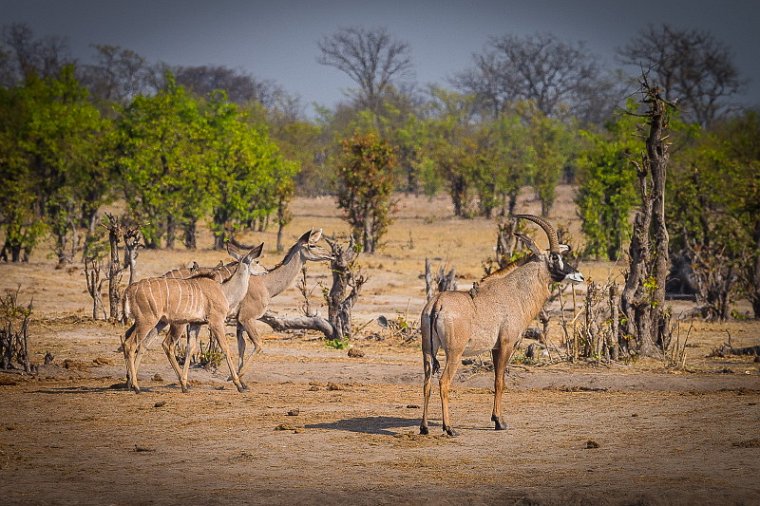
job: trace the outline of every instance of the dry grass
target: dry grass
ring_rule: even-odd
[[[369,279],[354,310],[357,328],[363,328],[365,334],[383,333],[374,321],[381,314],[392,320],[399,316],[410,321],[416,320],[425,302],[423,273],[425,259],[430,258],[435,266],[456,267],[459,289],[468,289],[471,283],[483,276],[482,263],[494,253],[497,230],[496,220],[454,218],[450,200],[444,194],[433,198],[397,195],[397,211],[394,224],[390,227],[377,254],[361,256],[359,263]],[[86,317],[90,315],[91,303],[86,290],[82,265],[78,263],[62,270],[54,270],[54,260],[44,246],[35,251],[29,264],[14,265],[0,264],[0,289],[14,289],[21,284],[21,303],[33,297],[36,316],[55,319],[71,316]],[[736,321],[725,323],[697,322],[681,322],[681,343],[688,335],[687,360],[692,367],[712,369],[704,357],[731,337],[735,346],[750,346],[760,342],[760,325],[753,321]],[[138,278],[157,275],[196,260],[203,266],[229,260],[225,252],[209,249],[213,237],[207,227],[201,227],[198,238],[201,249],[190,251],[181,246],[173,250],[141,250],[138,259]],[[286,247],[309,228],[321,228],[329,235],[347,234],[349,229],[331,197],[296,198],[292,204],[293,219],[284,232]],[[568,186],[560,186],[550,220],[570,230],[574,248],[582,247],[580,224],[573,201],[574,189]],[[586,278],[602,282],[613,279],[622,284],[624,264],[620,263],[585,261],[579,266]],[[275,251],[276,231],[273,226],[267,232],[249,232],[238,238],[242,241],[251,244],[263,241],[265,245],[264,265],[275,265],[283,255]],[[309,283],[314,301],[320,302],[319,284],[330,285],[330,274],[326,264],[309,264]],[[276,298],[273,308],[281,313],[294,314],[300,311],[301,295],[292,288]],[[525,189],[518,200],[517,212],[539,213],[540,205],[531,192]],[[556,345],[563,340],[559,325],[555,322],[550,326],[549,337]],[[527,227],[541,246],[546,246],[546,237],[530,223]],[[675,316],[691,308],[687,302],[672,303]],[[583,285],[576,288],[578,305],[582,303]],[[566,300],[569,304],[573,298],[568,290]],[[268,332],[268,327],[262,324],[262,331]],[[745,304],[739,306],[742,311],[747,309]],[[112,211],[120,212],[117,205]]]
[[[418,342],[404,343],[370,323],[364,333],[381,333],[385,340],[357,339],[350,343],[364,355],[350,358],[345,350],[328,349],[318,337],[266,333],[265,352],[257,356],[247,379],[251,390],[243,395],[231,388],[224,365],[219,371],[191,370],[191,393],[181,394],[159,345],[147,354],[141,368],[145,393],[136,395],[124,389],[123,355],[117,350],[124,326],[89,320],[90,303],[80,263],[58,271],[44,249],[38,249],[29,265],[0,264],[0,291],[22,285],[21,303],[34,296],[35,316],[30,332],[35,363],[42,364],[46,351],[55,358],[34,377],[0,373],[0,487],[5,504],[248,503],[275,504],[412,504],[445,502],[459,504],[751,504],[760,495],[757,423],[760,412],[760,366],[749,357],[707,357],[730,336],[735,347],[760,344],[760,322],[694,323],[689,333],[687,371],[667,369],[661,360],[644,360],[629,364],[550,364],[511,366],[503,403],[509,431],[495,432],[490,421],[493,373],[462,371],[452,391],[452,417],[461,437],[417,436],[420,413],[422,370]],[[482,276],[481,262],[493,253],[497,228],[493,220],[455,220],[446,197],[431,199],[400,196],[398,217],[378,255],[359,257],[369,279],[355,309],[357,328],[381,315],[417,320],[424,299],[422,274],[425,258],[457,267],[461,289]],[[295,199],[294,219],[285,232],[289,244],[310,227],[322,227],[327,234],[347,232],[332,199]],[[139,276],[156,275],[194,260],[209,266],[227,258],[221,251],[177,249],[173,251],[140,251]],[[568,187],[560,187],[552,220],[577,233],[579,226]],[[266,242],[265,265],[274,265],[282,256],[274,251],[275,230],[241,236],[245,243]],[[620,275],[621,266],[586,261],[580,268],[596,281]],[[293,313],[300,307],[299,292],[291,288],[273,301],[274,310]],[[329,273],[324,265],[310,267],[309,285],[327,281]],[[518,211],[537,213],[538,205],[526,191],[519,200]],[[440,430],[440,404],[432,401],[431,430]],[[198,237],[201,245],[212,244],[205,228]],[[559,326],[554,322],[549,333],[558,344]]]

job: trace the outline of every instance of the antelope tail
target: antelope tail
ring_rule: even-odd
[[[123,298],[123,304],[122,313],[124,322],[126,322],[130,314],[131,310],[130,303],[130,299],[128,291],[125,290]]]
[[[440,364],[436,357],[436,354],[434,350],[434,338],[433,333],[436,332],[436,325],[439,313],[436,309],[436,305],[434,305],[430,313],[429,320],[430,330],[429,334],[430,344],[430,349],[432,361],[432,373],[433,375],[437,374],[440,369]]]

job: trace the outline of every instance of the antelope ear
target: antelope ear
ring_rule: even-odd
[[[312,230],[309,230],[301,236],[298,240],[299,243],[307,243],[310,239],[310,235],[311,237]]]
[[[560,253],[564,253],[569,252],[572,250],[571,246],[570,246],[566,244],[559,244],[559,249]]]
[[[241,261],[242,255],[237,251],[233,247],[230,242],[227,242],[226,247],[228,254],[233,258],[238,261]]]
[[[321,238],[322,234],[322,230],[321,228],[317,230],[312,229],[309,234],[308,242],[314,244],[312,243],[317,243]]]
[[[252,248],[242,261],[245,263],[249,264],[261,257],[263,251],[264,243],[262,242],[259,246]]]
[[[535,243],[531,238],[521,233],[515,232],[514,235],[523,242],[534,255],[539,256],[542,254],[540,250]]]

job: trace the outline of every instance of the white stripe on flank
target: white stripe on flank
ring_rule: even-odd
[[[182,294],[183,290],[182,287],[182,283],[177,283],[178,285],[179,293],[178,291],[177,310],[178,315],[180,312],[180,304],[182,300]]]
[[[171,300],[169,291],[168,280],[164,278],[164,283],[166,292],[165,305],[165,310],[167,314],[171,311],[170,304]]]
[[[147,284],[150,295],[148,302],[151,310],[154,314],[154,316],[157,316],[157,302],[155,298],[155,296],[152,289],[152,280],[148,279],[146,283],[146,286]]]
[[[185,300],[183,301],[182,310],[185,315],[188,311],[188,302],[190,298],[190,293],[192,289],[192,283],[188,282],[189,283],[183,283],[183,284],[187,289],[188,287],[187,293],[185,296]]]
[[[192,292],[193,296],[191,301],[190,312],[193,314],[197,313],[196,312],[196,305],[198,300],[198,296],[199,288],[197,284],[198,283],[193,283],[192,288]]]

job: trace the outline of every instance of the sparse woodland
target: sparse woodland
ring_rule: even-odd
[[[353,83],[342,103],[307,116],[301,100],[278,83],[213,63],[192,67],[149,61],[130,49],[93,42],[91,60],[73,60],[62,37],[40,37],[23,24],[0,26],[0,496],[6,504],[553,504],[752,504],[760,497],[760,457],[760,110],[734,101],[744,79],[732,63],[732,51],[708,32],[653,24],[618,50],[618,67],[608,66],[582,43],[548,34],[495,34],[462,70],[442,83],[415,83],[415,49],[385,28],[347,27],[325,35],[310,49],[325,71],[345,74]],[[457,437],[447,419],[449,385]],[[470,344],[483,354],[464,357]],[[437,388],[442,402],[426,402]]]
[[[316,46],[322,64],[351,78],[357,86],[336,111],[323,110],[317,120],[305,117],[298,99],[276,84],[219,66],[183,67],[149,62],[129,49],[95,44],[92,63],[72,61],[64,44],[37,37],[23,24],[3,26],[0,56],[3,80],[0,84],[0,260],[10,263],[25,262],[37,248],[50,248],[60,269],[75,262],[84,263],[94,318],[120,319],[119,292],[134,275],[138,249],[219,248],[239,236],[278,227],[277,250],[283,250],[282,233],[292,217],[288,207],[294,195],[332,195],[351,228],[352,242],[365,257],[383,249],[386,230],[393,223],[397,192],[430,196],[448,194],[457,218],[485,217],[499,223],[496,256],[482,255],[485,273],[516,259],[513,230],[504,234],[520,190],[531,189],[545,217],[551,212],[558,183],[574,185],[582,235],[571,238],[574,259],[627,262],[625,286],[604,288],[618,294],[613,325],[587,324],[586,329],[607,327],[614,338],[589,337],[596,344],[570,349],[566,356],[623,356],[622,351],[650,355],[668,351],[672,324],[665,303],[666,288],[696,299],[698,317],[723,320],[739,316],[731,302],[749,300],[755,318],[760,317],[760,116],[755,109],[727,107],[741,82],[728,49],[708,33],[663,25],[645,30],[618,52],[621,60],[637,72],[614,74],[581,44],[548,34],[494,37],[446,87],[437,84],[424,91],[410,85],[411,48],[384,29],[348,28],[326,36]],[[364,278],[354,271],[330,305],[330,318],[319,323],[325,334],[338,339],[351,335],[349,301],[358,297]],[[212,244],[198,244],[200,225],[212,230]],[[116,205],[118,216],[102,210]]]

